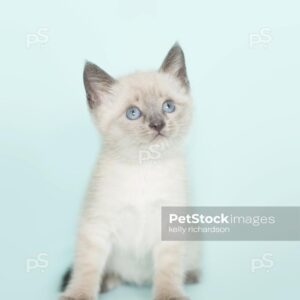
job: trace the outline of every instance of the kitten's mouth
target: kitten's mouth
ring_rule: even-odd
[[[152,140],[153,141],[157,139],[158,138],[163,137],[167,137],[165,135],[160,132],[158,132],[154,137]]]

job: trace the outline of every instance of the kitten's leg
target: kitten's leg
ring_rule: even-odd
[[[102,280],[101,285],[100,291],[101,293],[105,293],[118,286],[122,283],[122,279],[118,275],[111,273],[107,273],[109,274],[105,274]]]
[[[185,246],[184,242],[162,242],[157,246],[155,247],[154,252],[154,295],[154,300],[185,300],[189,299],[185,297],[183,291],[184,275],[184,268],[183,263],[185,252]]]
[[[60,300],[95,300],[99,291],[99,283],[104,271],[105,265],[111,248],[109,243],[108,234],[105,230],[101,233],[99,233],[99,228],[94,228],[94,226],[84,226],[80,229],[78,242],[75,254],[75,260],[71,279],[65,291],[60,298]]]

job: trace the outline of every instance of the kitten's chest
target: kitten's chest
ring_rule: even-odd
[[[164,205],[176,205],[185,204],[181,201],[185,201],[185,178],[184,169],[181,163],[177,161],[166,161],[168,162],[150,163],[139,165],[114,165],[109,168],[106,173],[101,176],[102,180],[101,185],[102,194],[112,202],[122,208],[133,206],[139,211],[145,209],[149,209],[163,206]]]
[[[176,185],[173,178],[169,174],[170,170],[161,166],[148,165],[137,168],[129,168],[118,175],[121,182],[117,191],[115,191],[114,196],[111,200],[115,202],[115,218],[113,224],[114,245],[117,249],[121,249],[130,255],[136,258],[146,257],[152,247],[160,240],[160,232],[161,206],[174,205],[179,202],[185,200],[175,192],[180,190],[179,184]]]

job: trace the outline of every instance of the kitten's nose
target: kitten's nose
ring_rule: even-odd
[[[165,126],[165,122],[162,120],[158,121],[153,121],[149,123],[149,127],[152,129],[157,130],[155,131],[160,132]]]

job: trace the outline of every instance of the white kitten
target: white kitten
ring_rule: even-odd
[[[79,229],[73,269],[69,283],[60,300],[79,300],[96,299],[99,290],[105,291],[110,289],[123,281],[137,284],[154,283],[154,300],[185,299],[182,288],[184,281],[197,281],[197,251],[186,242],[161,242],[161,206],[187,206],[187,198],[185,166],[182,150],[183,140],[190,124],[192,103],[183,52],[179,45],[175,44],[168,53],[159,71],[151,72],[138,72],[116,80],[93,63],[85,63],[84,80],[89,107],[96,125],[102,135],[103,145],[91,182],[83,211]]]

